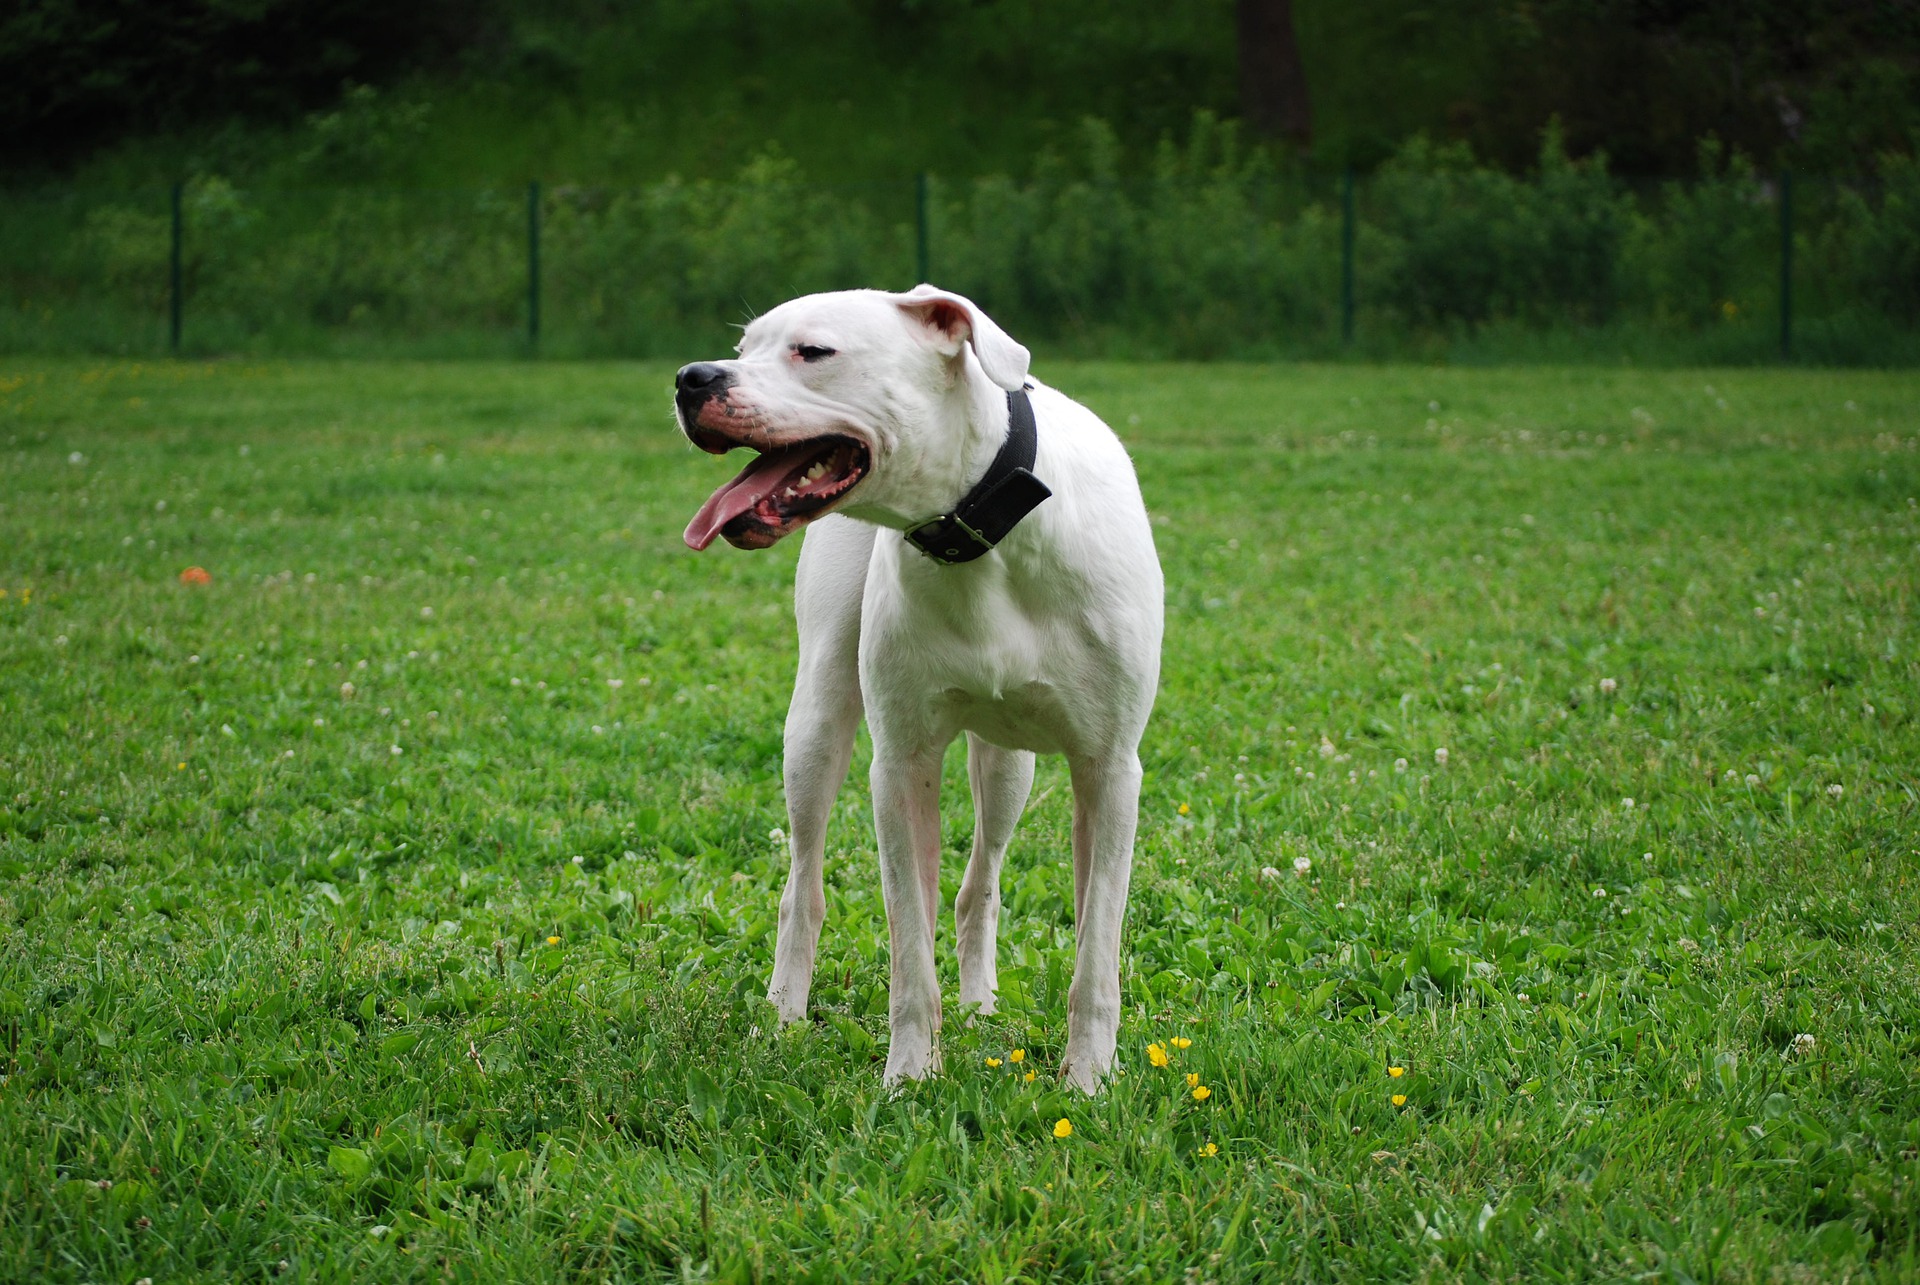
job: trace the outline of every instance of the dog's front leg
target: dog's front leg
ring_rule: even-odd
[[[1011,838],[1031,790],[1035,764],[1033,753],[1001,748],[969,732],[969,774],[975,809],[975,828],[971,855],[954,905],[961,1003],[975,1005],[981,1015],[994,1013],[997,1000],[997,928],[1001,906],[1000,873]]]
[[[784,734],[783,775],[789,822],[790,872],[780,904],[774,966],[767,996],[784,1024],[805,1017],[824,913],[823,869],[826,835],[834,800],[848,770],[863,709],[858,670],[861,602],[875,529],[831,515],[808,530],[796,576],[795,606],[799,637],[799,662]]]
[[[890,935],[890,1049],[885,1071],[886,1082],[921,1078],[939,1071],[940,997],[934,957],[935,917],[938,909],[940,841],[938,798],[942,756],[938,748],[899,755],[876,742],[871,777],[884,899]]]
[[[1076,963],[1069,994],[1068,1040],[1061,1073],[1070,1083],[1090,1094],[1095,1092],[1114,1061],[1120,1012],[1119,954],[1129,883],[1142,773],[1136,753],[1130,750],[1108,758],[1074,758],[1069,762],[1075,801],[1073,826],[1076,926]]]
[[[858,685],[820,681],[808,686],[805,667],[785,729],[784,778],[790,833],[790,871],[779,906],[774,968],[767,995],[784,1024],[805,1017],[825,909],[823,872],[826,832],[834,799],[848,769],[860,715]]]

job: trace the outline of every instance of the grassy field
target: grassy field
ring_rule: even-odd
[[[1169,577],[1169,628],[1129,921],[1121,1079],[1092,1102],[1057,1085],[1070,948],[1069,796],[1061,764],[1045,762],[1005,877],[1002,1016],[948,1028],[943,1078],[883,1094],[886,944],[862,767],[835,812],[815,1023],[772,1035],[763,997],[782,875],[779,733],[794,652],[788,596],[796,551],[688,553],[677,532],[727,466],[695,454],[672,433],[661,365],[118,364],[4,360],[0,373],[0,1280],[123,1282],[198,1279],[1438,1279],[1908,1280],[1920,1275],[1920,818],[1915,815],[1920,705],[1920,376],[1821,372],[1047,365],[1039,373],[1105,413],[1135,451]],[[971,827],[958,750],[948,759],[946,896],[957,882]]]

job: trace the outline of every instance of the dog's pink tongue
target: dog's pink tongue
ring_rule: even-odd
[[[806,449],[803,445],[782,450],[771,450],[759,456],[733,479],[712,494],[690,521],[683,535],[684,542],[693,550],[703,550],[711,544],[728,522],[754,508],[783,482]]]

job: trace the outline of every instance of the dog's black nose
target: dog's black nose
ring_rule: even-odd
[[[676,380],[677,393],[684,398],[696,398],[714,395],[726,387],[729,380],[729,373],[724,366],[713,362],[701,362],[687,365],[679,371]]]

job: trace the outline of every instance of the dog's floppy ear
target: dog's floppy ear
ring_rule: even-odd
[[[962,344],[970,343],[983,370],[996,385],[1012,392],[1022,387],[1030,364],[1030,352],[1010,337],[970,299],[923,283],[910,292],[892,296],[906,314],[930,331],[935,345],[949,356],[959,355]]]

